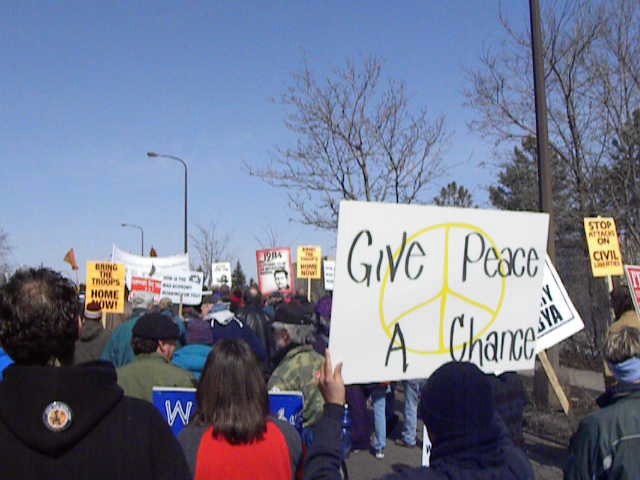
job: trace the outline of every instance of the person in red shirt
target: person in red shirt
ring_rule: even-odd
[[[221,479],[230,480],[251,480],[259,478],[265,480],[290,480],[295,478],[302,454],[301,438],[294,427],[288,423],[270,417],[266,384],[255,356],[247,343],[239,339],[222,339],[217,342],[207,359],[196,395],[198,408],[193,420],[178,436],[194,479],[199,480]]]

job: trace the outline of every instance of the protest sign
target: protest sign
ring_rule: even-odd
[[[535,340],[547,238],[548,214],[363,202],[343,201],[340,206],[330,348],[336,362],[344,361],[343,375],[347,383],[363,383],[428,377],[438,366],[449,361],[471,361],[487,372],[534,368]]]
[[[125,266],[120,263],[88,261],[87,266],[85,305],[95,301],[99,303],[104,313],[123,313],[125,305]]]
[[[332,291],[334,287],[335,269],[335,261],[331,260],[326,260],[323,262],[324,276],[324,290]]]
[[[622,260],[615,223],[613,218],[599,217],[593,218],[584,218],[584,225],[588,246],[593,276],[596,277],[603,277],[617,275],[623,275],[623,265]]]
[[[112,261],[125,264],[126,270],[126,285],[131,289],[131,281],[132,277],[147,277],[161,279],[163,274],[169,274],[178,271],[189,271],[189,257],[187,253],[172,256],[158,257],[145,257],[129,253],[119,249],[113,244],[112,257]]]
[[[174,304],[197,305],[201,302],[202,298],[203,272],[185,271],[183,272],[176,272],[162,275],[161,292],[160,297],[169,297]]]
[[[212,263],[212,277],[211,286],[215,288],[216,287],[220,287],[225,285],[231,288],[232,284],[232,277],[231,266],[230,262],[219,262],[217,263]]]
[[[143,292],[148,292],[152,294],[156,302],[160,299],[161,289],[161,280],[152,278],[144,277],[131,277],[131,293],[140,291]]]
[[[296,427],[299,433],[302,433],[303,423],[303,418],[304,398],[302,392],[294,391],[269,391],[269,407],[270,411],[275,418],[285,421]]]
[[[631,294],[635,309],[637,313],[640,313],[640,266],[632,265],[625,265],[624,268],[630,293]]]
[[[536,352],[540,352],[553,346],[583,329],[584,325],[567,292],[549,257],[547,255],[545,260],[542,292],[536,342]]]
[[[196,388],[160,387],[153,387],[153,403],[172,430],[176,437],[189,422],[197,409]],[[269,392],[269,406],[271,414],[276,418],[287,421],[298,429],[302,433],[302,419],[304,403],[302,392]]]
[[[294,289],[294,278],[292,278],[291,253],[289,248],[275,248],[271,249],[265,249],[256,251],[257,272],[260,292],[264,295],[268,295],[275,291],[279,291],[283,293],[292,293]]]
[[[297,257],[296,261],[297,269],[297,278],[304,279],[321,279],[321,261],[322,263],[321,247],[317,246],[299,246],[297,249]]]

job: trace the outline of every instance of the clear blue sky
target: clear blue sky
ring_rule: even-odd
[[[498,19],[498,0],[413,1],[181,2],[160,1],[128,2],[73,1],[55,2],[14,0],[0,3],[0,205],[0,225],[9,235],[13,249],[10,260],[14,266],[44,264],[69,273],[62,257],[73,246],[80,261],[108,258],[112,243],[135,253],[140,249],[138,231],[119,227],[123,221],[144,226],[146,250],[153,244],[161,255],[182,252],[183,193],[182,167],[171,160],[147,159],[144,152],[155,151],[177,155],[189,162],[190,226],[214,221],[232,237],[231,253],[240,258],[248,277],[255,277],[255,239],[268,224],[279,232],[282,245],[319,244],[333,254],[334,235],[291,222],[285,193],[248,176],[241,163],[264,164],[276,145],[289,146],[295,139],[283,126],[284,109],[269,100],[280,93],[306,58],[314,71],[324,74],[347,59],[372,54],[384,58],[386,75],[406,82],[413,105],[425,105],[435,114],[445,114],[452,137],[446,156],[450,169],[437,187],[454,179],[470,187],[480,204],[486,202],[485,190],[496,172],[478,167],[479,162],[491,159],[493,145],[468,131],[466,124],[474,114],[464,106],[465,69],[474,67],[483,48],[498,45],[502,34]],[[527,0],[513,0],[503,5],[509,18],[521,25],[528,20]]]

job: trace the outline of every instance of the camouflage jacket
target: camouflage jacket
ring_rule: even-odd
[[[303,426],[307,427],[316,423],[322,415],[324,400],[317,386],[315,373],[320,369],[324,358],[316,352],[310,344],[293,348],[287,353],[271,375],[268,384],[269,390],[276,388],[281,391],[301,391],[304,397]]]

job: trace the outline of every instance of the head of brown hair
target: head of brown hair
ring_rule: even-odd
[[[207,359],[196,394],[198,405],[196,420],[201,424],[212,425],[214,437],[223,436],[230,444],[244,444],[261,439],[266,429],[266,419],[269,413],[267,389],[259,364],[247,343],[239,339],[222,339],[215,344]]]

